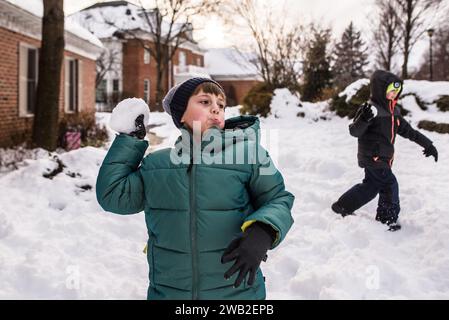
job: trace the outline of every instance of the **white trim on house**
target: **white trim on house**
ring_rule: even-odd
[[[143,59],[145,65],[150,64],[151,59],[151,55],[149,50],[145,48],[144,49],[143,51],[144,53]]]
[[[19,117],[33,117],[34,113],[28,112],[28,75],[28,50],[33,49],[37,51],[35,65],[36,63],[36,89],[37,91],[38,68],[38,62],[39,48],[23,42],[19,42],[18,69],[18,111]]]

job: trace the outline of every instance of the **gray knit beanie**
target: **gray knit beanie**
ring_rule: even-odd
[[[206,78],[197,77],[195,78],[189,79],[171,88],[164,98],[162,102],[164,110],[171,116],[175,124],[178,128],[182,127],[181,119],[187,107],[188,101],[196,89],[199,85],[205,82],[211,82],[217,85],[224,93],[224,91],[220,84],[212,79]]]

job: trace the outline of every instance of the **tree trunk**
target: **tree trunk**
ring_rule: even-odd
[[[405,24],[404,43],[404,52],[402,70],[402,79],[405,79],[404,80],[408,78],[408,64],[411,47],[410,46],[412,39],[411,40],[412,35],[413,23],[413,12],[415,8],[413,3],[411,0],[407,0],[406,3],[406,20]]]
[[[44,13],[42,21],[42,38],[39,59],[39,70],[37,90],[37,97],[33,129],[33,141],[34,145],[52,151],[57,148],[58,132],[59,100],[60,90],[61,68],[64,51],[64,21],[63,0],[44,0]]]
[[[156,100],[155,111],[163,111],[162,105],[163,95],[163,90],[162,86],[163,82],[163,70],[160,70],[162,69],[158,67],[157,74],[156,97]]]
[[[408,50],[405,50],[403,60],[404,58],[402,69],[402,79],[404,79],[404,80],[408,78],[408,66],[409,54]]]

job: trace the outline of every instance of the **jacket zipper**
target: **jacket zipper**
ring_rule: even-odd
[[[190,176],[190,229],[192,261],[192,300],[198,300],[198,278],[197,255],[197,241],[196,236],[197,232],[196,227],[196,213],[195,190],[195,185],[194,181],[196,174],[196,167],[193,163],[193,157],[191,157],[189,166],[187,170]],[[193,150],[190,151],[193,152]]]
[[[394,105],[392,101],[390,101],[390,105],[391,121],[391,142],[393,145],[394,141]]]
[[[397,101],[391,101],[390,100],[389,105],[391,116],[391,143],[394,144],[394,110],[396,102]],[[394,157],[394,153],[392,157],[389,161],[389,165],[391,168]]]

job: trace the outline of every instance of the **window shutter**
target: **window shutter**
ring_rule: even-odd
[[[65,112],[68,112],[69,110],[69,105],[70,93],[69,91],[70,87],[70,66],[69,64],[70,60],[68,59],[64,59],[64,108]]]
[[[27,116],[27,81],[28,59],[28,48],[22,45],[19,45],[19,93],[18,98],[19,104],[18,102],[19,108],[19,116]]]
[[[83,106],[83,64],[82,60],[77,60],[78,62],[78,112],[80,112],[82,110]]]

